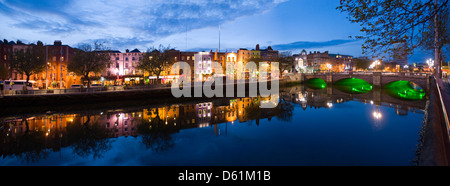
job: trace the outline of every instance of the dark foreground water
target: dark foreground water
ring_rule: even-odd
[[[0,165],[190,165],[314,165],[411,165],[414,160],[425,110],[426,98],[422,100],[404,100],[393,97],[380,90],[372,90],[363,94],[351,94],[331,88],[316,90],[301,86],[285,89],[279,96],[281,100],[279,106],[273,109],[260,109],[258,105],[266,99],[259,98],[221,99],[165,105],[145,105],[133,104],[114,109],[97,107],[95,110],[81,109],[35,113],[23,113],[19,111],[2,115],[0,126]]]

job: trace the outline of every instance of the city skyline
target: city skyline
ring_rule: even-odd
[[[270,46],[279,51],[287,50],[297,53],[304,49],[308,51],[329,51],[333,53],[348,54],[357,57],[362,55],[361,45],[364,41],[351,39],[348,37],[361,34],[359,25],[350,23],[347,19],[347,15],[336,10],[339,1],[274,0],[256,1],[216,1],[187,0],[176,2],[154,1],[150,2],[138,0],[130,2],[112,1],[105,2],[95,1],[64,1],[46,0],[37,2],[29,0],[0,0],[0,17],[4,20],[0,25],[4,28],[8,28],[0,36],[8,40],[20,40],[26,43],[33,43],[39,40],[45,43],[51,43],[55,40],[61,40],[74,48],[83,43],[104,42],[107,47],[123,52],[127,49],[131,50],[135,48],[144,51],[148,48],[163,45],[186,51],[206,51],[219,49],[219,32],[220,34],[220,51],[235,51],[241,48],[253,49],[256,44],[260,44],[262,48]],[[422,51],[417,50],[415,54],[409,58],[411,62],[423,62],[430,56]]]
[[[321,49],[325,50],[330,47],[347,49],[338,49],[337,53],[349,53],[356,56],[361,53],[359,41],[348,40],[348,36],[359,32],[356,25],[350,24],[342,14],[334,9],[338,4],[325,1],[310,2],[306,1],[261,1],[229,2],[215,1],[202,4],[202,1],[186,1],[179,3],[144,3],[144,6],[153,6],[169,9],[168,12],[149,11],[147,15],[140,8],[137,13],[128,10],[135,8],[136,1],[127,3],[113,2],[101,5],[93,2],[96,6],[101,6],[107,10],[114,10],[112,4],[116,4],[119,10],[115,10],[115,14],[108,14],[88,8],[84,2],[63,2],[48,0],[40,2],[16,0],[12,1],[0,1],[0,11],[4,21],[2,26],[9,29],[2,34],[5,39],[12,40],[21,40],[26,43],[40,40],[46,43],[51,43],[55,40],[62,40],[75,48],[79,43],[90,42],[98,40],[106,42],[106,46],[122,51],[134,48],[142,50],[152,46],[169,45],[177,49],[189,51],[212,49],[218,48],[219,36],[219,26],[221,34],[221,49],[225,51],[241,48],[250,48],[258,44],[266,47],[270,45],[281,46],[285,50],[300,50],[304,49],[317,50]],[[97,12],[94,16],[80,15],[81,13],[71,10],[75,5],[85,12],[90,14]],[[137,17],[147,17],[148,27],[142,28]],[[196,15],[187,15],[196,9],[204,13]],[[323,11],[312,11],[309,7],[318,7],[323,7]],[[340,29],[331,31],[326,31],[340,24],[344,26]],[[315,26],[318,20],[323,20],[321,26]],[[329,17],[339,17],[329,21]],[[178,16],[165,14],[175,14],[180,11]],[[126,26],[120,22],[127,22]],[[243,6],[236,7],[237,3]],[[158,24],[158,28],[152,26]],[[354,51],[349,51],[349,47]]]

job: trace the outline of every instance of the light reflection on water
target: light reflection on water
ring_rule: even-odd
[[[280,94],[280,104],[274,109],[262,109],[258,107],[265,98],[251,98],[207,100],[200,102],[153,106],[141,105],[114,110],[104,109],[60,113],[56,112],[29,115],[25,113],[4,115],[0,129],[1,147],[1,156],[0,165],[408,165],[413,160],[425,107],[426,100],[408,101],[397,99],[377,90],[364,94],[349,94],[330,87],[320,90],[316,90],[301,86],[284,89]]]

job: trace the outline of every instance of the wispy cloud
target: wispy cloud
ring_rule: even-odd
[[[328,41],[319,41],[315,42],[303,41],[296,42],[285,44],[280,44],[272,46],[274,49],[281,50],[297,50],[302,49],[319,48],[335,46],[349,43],[358,41],[356,40],[332,40]]]
[[[114,47],[119,47],[133,42],[144,44],[170,35],[207,27],[216,26],[228,21],[232,21],[240,17],[252,15],[269,10],[285,0],[237,0],[233,1],[225,0],[184,0],[178,1],[156,0],[132,0],[128,1],[118,0],[71,0],[67,1],[55,0],[0,0],[0,15],[12,21],[10,32],[16,29],[32,29],[38,32],[56,36],[72,34],[80,35],[80,41],[99,40],[104,40]]]

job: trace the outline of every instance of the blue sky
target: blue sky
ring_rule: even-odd
[[[335,9],[339,4],[339,0],[150,0],[69,0],[65,1],[57,0],[0,0],[0,38],[11,40],[21,40],[25,42],[35,42],[39,40],[49,44],[56,40],[62,40],[64,44],[68,44],[75,47],[79,44],[97,41],[103,41],[108,47],[122,51],[136,48],[143,50],[161,44],[170,46],[180,50],[216,50],[219,46],[219,26],[221,35],[221,50],[234,51],[239,48],[246,48],[253,49],[257,43],[264,47],[271,45],[276,50],[289,50],[296,54],[303,49],[310,51],[318,50],[357,56],[361,55],[361,41],[350,40],[348,36],[361,35],[359,25],[349,23],[345,14],[341,13]]]

